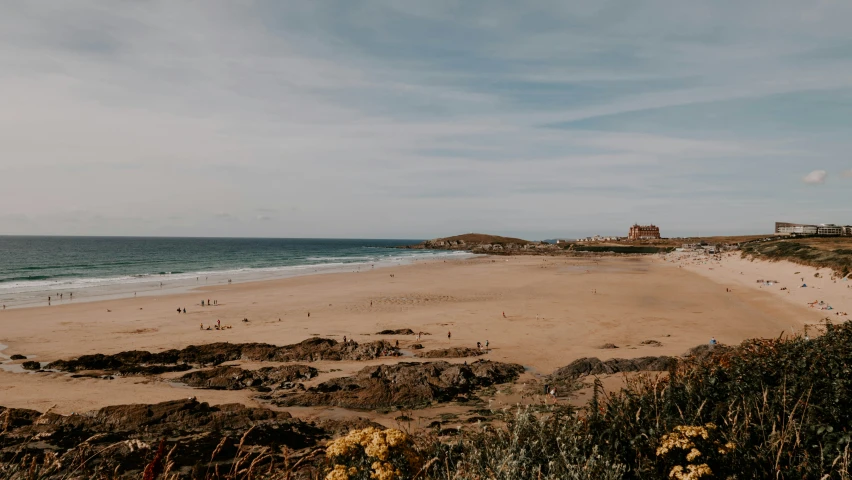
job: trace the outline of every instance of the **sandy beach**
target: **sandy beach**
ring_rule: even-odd
[[[730,254],[719,264],[685,256],[577,258],[524,256],[435,261],[355,273],[338,273],[202,288],[190,293],[0,311],[0,344],[6,345],[2,355],[22,354],[42,362],[97,353],[111,354],[127,350],[159,351],[213,342],[264,342],[283,346],[317,336],[342,340],[343,336],[362,342],[378,339],[399,340],[403,353],[417,338],[413,336],[376,336],[379,330],[405,328],[430,333],[419,341],[427,350],[489,342],[490,352],[483,358],[525,365],[529,375],[546,374],[581,357],[626,358],[655,355],[677,355],[714,337],[721,343],[734,344],[751,337],[771,337],[815,323],[837,311],[852,311],[852,291],[844,281],[810,282],[814,273],[806,267],[783,263],[749,262]],[[87,411],[111,404],[156,402],[193,396],[213,404],[238,402],[256,406],[248,391],[197,390],[142,376],[111,379],[77,378],[58,373],[20,373],[17,362],[0,371],[0,405],[43,410],[54,405],[58,413]],[[354,372],[369,364],[413,360],[408,356],[363,362],[313,362],[322,374],[313,383]],[[830,313],[806,305],[815,300],[824,300],[835,308]],[[233,328],[222,330],[200,330],[218,321]],[[755,280],[777,278],[782,284],[766,287]],[[656,340],[661,346],[640,345],[645,340]],[[600,349],[606,342],[617,345],[619,349]],[[802,277],[807,278],[809,288],[798,288]],[[218,305],[201,307],[209,299]]]

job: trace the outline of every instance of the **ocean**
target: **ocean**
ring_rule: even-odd
[[[252,281],[310,274],[353,271],[408,263],[421,259],[462,256],[466,253],[399,249],[392,247],[420,243],[412,239],[313,239],[103,237],[0,236],[0,303],[9,308],[27,306],[47,305],[49,295],[52,305],[138,295],[157,295],[182,292],[199,286]]]

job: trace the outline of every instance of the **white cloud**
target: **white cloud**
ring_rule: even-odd
[[[710,200],[742,204],[769,197],[768,212],[786,200],[776,187],[797,177],[803,151],[833,173],[847,168],[834,153],[848,151],[849,141],[817,142],[805,133],[755,135],[743,119],[731,118],[726,130],[679,129],[669,121],[617,127],[584,126],[555,128],[550,124],[587,121],[633,112],[696,108],[709,103],[747,101],[773,94],[811,92],[850,84],[852,65],[846,54],[850,3],[819,4],[803,14],[795,0],[708,3],[700,12],[660,0],[633,1],[629,9],[603,0],[590,4],[542,0],[534,10],[510,1],[466,2],[463,10],[441,2],[369,1],[350,9],[307,2],[251,2],[251,6],[211,0],[203,9],[167,1],[143,8],[81,0],[77,2],[22,2],[7,7],[0,21],[0,178],[15,178],[0,190],[0,216],[17,215],[46,226],[39,233],[59,233],[49,215],[74,208],[102,216],[96,234],[145,234],[178,224],[185,234],[321,236],[437,236],[470,230],[476,220],[481,230],[555,228],[567,234],[590,204],[608,216],[583,218],[583,222],[632,222],[635,210],[658,208],[661,220],[686,225]],[[130,211],[150,223],[118,221]],[[28,233],[20,220],[14,230],[0,233]],[[754,220],[741,210],[742,226]],[[746,180],[764,175],[760,186]]]
[[[802,178],[803,182],[810,184],[823,184],[827,176],[827,172],[824,170],[815,170]]]

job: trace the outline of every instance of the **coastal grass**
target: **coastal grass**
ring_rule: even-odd
[[[844,277],[852,274],[852,238],[837,237],[839,238],[808,238],[749,243],[742,247],[742,257],[747,258],[774,261],[784,260],[803,265],[819,268],[830,268],[839,276]]]

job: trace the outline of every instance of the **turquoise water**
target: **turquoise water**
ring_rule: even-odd
[[[45,304],[49,295],[53,303],[74,300],[87,298],[123,296],[141,293],[211,284],[254,280],[333,271],[354,271],[450,255],[454,253],[396,249],[391,247],[419,243],[413,239],[301,239],[78,237],[52,237],[0,236],[0,302],[8,307]]]

